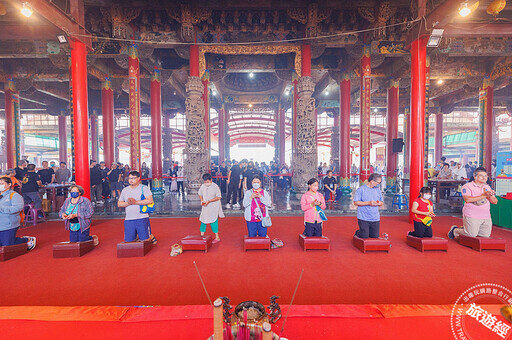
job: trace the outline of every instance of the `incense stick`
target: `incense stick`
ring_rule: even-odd
[[[290,310],[297,292],[298,288],[299,285],[303,275],[304,269],[303,267],[297,283],[289,306],[284,319],[280,334],[279,333],[279,338],[281,338],[281,336],[284,330],[285,325],[287,320],[288,314]]]
[[[193,263],[194,265],[200,280],[207,297],[209,301],[210,305],[214,305],[213,304],[209,295],[206,288],[202,278],[195,261],[193,261]]]

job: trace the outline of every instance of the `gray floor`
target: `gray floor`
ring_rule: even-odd
[[[165,195],[155,196],[155,211],[151,216],[161,216],[186,217],[199,216],[201,208],[199,201],[187,195],[179,195],[175,193],[165,192]],[[273,191],[273,206],[271,210],[273,215],[302,215],[300,204],[300,194],[295,194],[289,190],[277,189]],[[352,197],[343,197],[340,201],[328,204],[327,209],[329,216],[352,215],[356,215],[356,208],[353,204]],[[96,217],[120,217],[124,215],[124,209],[117,208],[117,201],[109,202],[108,201],[103,204],[96,204],[94,209]],[[443,215],[460,215],[461,211],[461,205],[452,199],[450,204],[450,200],[441,200],[440,204],[434,204],[435,213]],[[396,215],[407,214],[406,207],[399,210],[396,206],[392,206],[393,196],[384,194],[384,205],[381,211],[381,215]],[[225,208],[226,196],[223,192],[223,197],[222,201],[225,215],[230,216],[239,216],[243,214],[243,210],[239,208]],[[353,192],[357,189],[353,187]]]

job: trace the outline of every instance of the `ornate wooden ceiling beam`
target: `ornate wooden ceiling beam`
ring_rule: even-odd
[[[493,36],[497,37],[512,36],[512,24],[488,23],[490,24],[466,23],[459,23],[455,24],[449,24],[444,27],[443,37],[489,37]]]
[[[67,34],[77,40],[85,44],[88,48],[92,50],[92,43],[91,38],[80,36],[88,33],[85,29],[83,17],[84,11],[83,4],[83,0],[71,0],[70,3],[71,12],[74,17],[74,19],[51,2],[46,0],[27,0],[26,2],[39,14]]]

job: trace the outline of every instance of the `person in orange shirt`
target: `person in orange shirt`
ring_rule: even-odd
[[[8,169],[6,172],[6,173],[5,177],[9,177],[11,179],[12,183],[12,190],[17,191],[15,192],[20,193],[21,189],[21,184],[19,180],[15,177],[15,170],[13,169]]]

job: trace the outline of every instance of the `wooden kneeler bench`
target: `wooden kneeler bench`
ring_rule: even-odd
[[[270,251],[271,246],[270,245],[270,238],[266,237],[250,237],[246,235],[244,237],[244,251],[251,250],[265,250]]]
[[[363,239],[358,237],[354,235],[353,240],[354,246],[360,250],[364,253],[368,251],[382,251],[389,252],[391,245],[391,241],[381,238],[371,238]]]
[[[209,248],[212,246],[212,242],[213,240],[211,235],[203,236],[205,237],[198,235],[191,235],[184,237],[180,242],[182,246],[182,250],[185,251],[189,251],[194,250],[203,251],[207,253]]]
[[[92,240],[82,242],[63,242],[57,243],[53,245],[53,258],[63,258],[80,257],[92,250],[94,247],[94,241]]]
[[[317,237],[308,237],[300,233],[299,238],[299,243],[304,251],[311,250],[325,250],[329,251],[330,249],[330,240],[329,238],[325,236]]]
[[[480,252],[483,250],[495,250],[506,251],[506,240],[501,238],[485,237],[472,237],[464,235],[460,235],[459,240],[460,244],[471,248]]]
[[[152,240],[143,240],[145,241],[126,242],[122,242],[117,244],[117,258],[138,257],[143,257],[152,249],[153,245]]]
[[[26,243],[22,243],[20,244],[12,245],[8,246],[4,246],[0,247],[0,261],[6,261],[24,254],[28,252]]]
[[[419,251],[423,252],[427,250],[435,250],[448,251],[448,240],[444,238],[439,237],[425,238],[419,238],[411,235],[407,235],[407,244],[412,247],[417,249]]]

